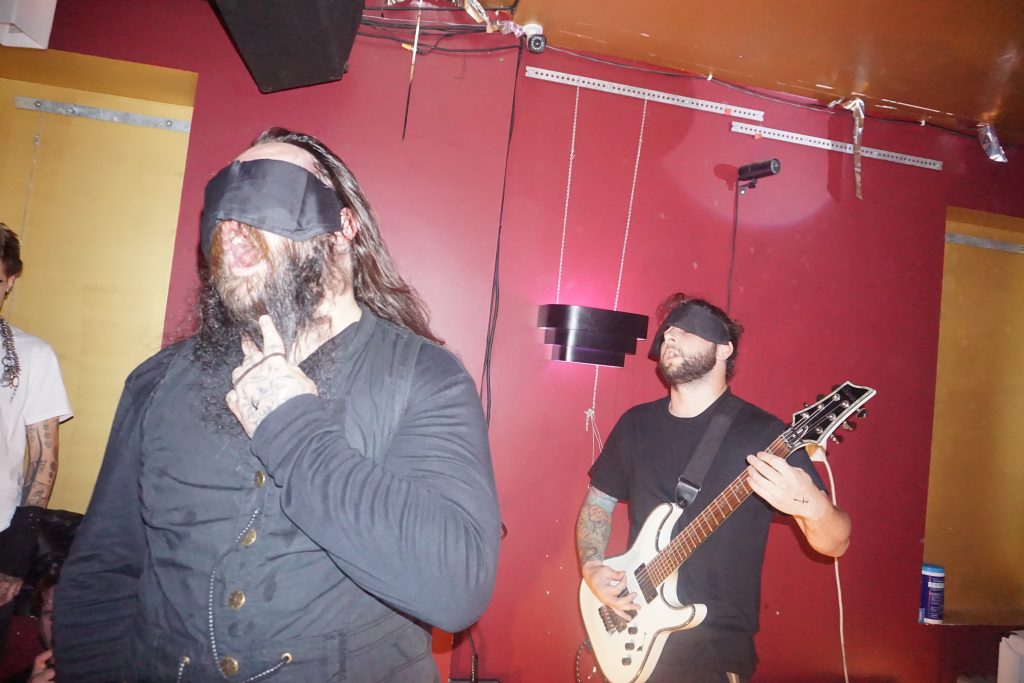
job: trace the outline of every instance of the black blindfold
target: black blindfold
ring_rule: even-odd
[[[206,186],[201,228],[201,244],[204,255],[209,258],[214,232],[220,221],[233,220],[297,241],[307,240],[318,235],[339,231],[342,227],[340,213],[343,206],[335,191],[301,166],[280,160],[258,159],[244,162],[235,161],[220,171]]]
[[[661,325],[653,339],[649,354],[649,358],[653,360],[659,360],[665,333],[669,327],[673,326],[717,344],[725,344],[731,341],[729,330],[723,322],[706,309],[693,303],[685,303],[672,310]]]

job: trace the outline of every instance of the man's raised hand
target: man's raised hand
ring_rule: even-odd
[[[248,339],[242,340],[243,359],[241,364],[231,372],[233,388],[226,396],[227,405],[239,421],[247,435],[251,437],[266,416],[289,399],[302,394],[318,394],[316,385],[300,368],[289,361],[284,344],[271,318],[264,314],[258,320],[263,339],[262,350]]]

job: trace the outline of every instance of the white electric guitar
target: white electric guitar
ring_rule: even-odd
[[[696,627],[706,618],[708,608],[702,604],[682,605],[676,597],[677,573],[679,567],[752,493],[745,470],[673,539],[671,533],[684,510],[676,504],[661,504],[649,515],[633,545],[625,554],[604,560],[607,566],[626,573],[626,585],[622,594],[636,592],[639,609],[631,621],[624,620],[597,599],[584,580],[580,587],[580,602],[583,621],[597,661],[606,679],[612,683],[643,683],[654,670],[668,635],[674,631]],[[815,403],[794,414],[792,425],[764,450],[783,458],[806,445],[824,446],[827,439],[841,426],[853,428],[847,421],[852,415],[867,416],[861,407],[876,393],[874,389],[846,382]]]

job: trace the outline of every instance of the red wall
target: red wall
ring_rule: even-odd
[[[783,171],[741,199],[732,311],[745,327],[735,391],[785,418],[804,402],[846,378],[879,390],[859,430],[831,452],[840,502],[854,517],[854,543],[841,564],[851,681],[953,682],[958,674],[994,674],[999,628],[919,626],[915,618],[925,515],[946,206],[954,205],[1024,217],[1024,173],[1019,148],[1009,148],[1010,165],[989,163],[975,140],[919,126],[867,121],[864,144],[944,161],[942,172],[864,159],[864,200],[855,199],[850,156],[732,134],[728,118],[651,102],[648,106],[619,309],[651,315],[661,297],[678,289],[724,303],[728,273],[735,166],[777,156]],[[199,78],[167,313],[168,338],[187,328],[203,185],[267,125],[282,125],[319,135],[346,159],[364,185],[402,270],[430,303],[436,327],[477,378],[481,370],[516,60],[515,52],[462,56],[434,54],[418,60],[407,136],[400,140],[410,54],[396,45],[359,37],[342,82],[270,95],[260,95],[207,2],[200,0],[61,0],[50,46],[58,49],[196,71]],[[483,675],[511,683],[572,680],[573,656],[583,636],[576,608],[577,574],[572,531],[594,453],[583,418],[595,392],[594,368],[550,362],[536,320],[536,306],[555,301],[574,95],[573,88],[519,76],[501,252],[501,312],[494,346],[492,446],[504,520],[508,527],[494,602],[474,632]],[[582,90],[560,301],[610,308],[613,304],[643,105],[639,100]],[[763,594],[759,681],[827,681],[843,679],[832,565],[806,556],[789,526],[779,522],[771,531]],[[755,98],[703,80],[645,74],[549,51],[524,58],[524,64],[764,110],[767,126],[849,141],[852,120]],[[605,436],[624,409],[662,394],[645,347],[623,370],[601,369],[596,386],[597,424]],[[464,647],[455,654],[455,673],[465,669]],[[616,517],[620,539],[626,517]]]

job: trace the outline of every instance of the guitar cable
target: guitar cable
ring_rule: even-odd
[[[842,658],[844,678],[845,683],[849,683],[849,679],[845,639],[844,614],[841,584],[839,570],[839,557],[833,558],[836,583],[839,620],[838,624]],[[828,475],[831,494],[831,498],[833,505],[838,507],[834,477],[827,458],[821,456],[820,461],[824,463],[826,471]]]
[[[581,672],[580,668],[582,651],[591,644],[589,639],[584,639],[577,649],[575,656],[575,677],[576,683],[582,683]]]

